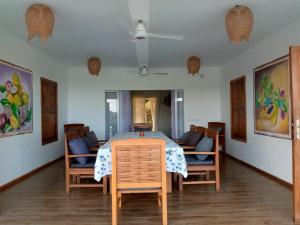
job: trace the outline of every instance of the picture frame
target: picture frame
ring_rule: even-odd
[[[0,138],[33,132],[33,100],[32,71],[0,59]]]
[[[291,95],[290,91],[291,89],[290,80],[289,55],[287,55],[262,65],[253,69],[253,84],[254,90],[253,94],[254,98],[254,133],[257,134],[270,136],[280,138],[291,139]]]

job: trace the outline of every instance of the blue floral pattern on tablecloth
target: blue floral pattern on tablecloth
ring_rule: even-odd
[[[170,139],[164,134],[158,131],[159,132],[144,132],[144,137],[155,138],[162,139],[166,141],[166,168],[167,172],[175,172],[181,174],[186,178],[187,176],[187,168],[183,150],[180,146]],[[120,133],[115,135],[111,140],[106,143],[99,149],[96,160],[95,167],[94,179],[99,182],[101,178],[107,175],[111,175],[112,171],[111,170],[112,166],[111,155],[111,141],[116,140],[132,138],[140,138],[139,133],[137,132],[129,132],[127,133]]]

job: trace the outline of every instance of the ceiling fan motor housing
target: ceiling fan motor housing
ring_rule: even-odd
[[[134,35],[136,39],[141,40],[145,39],[147,37],[147,33],[143,24],[142,20],[139,20],[137,25],[136,27],[136,31]]]

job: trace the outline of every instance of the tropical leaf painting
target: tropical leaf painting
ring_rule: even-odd
[[[15,135],[19,134],[32,132],[33,123],[32,120],[32,75],[30,70],[24,69],[12,64],[0,60],[0,137]]]
[[[254,104],[255,110],[254,114],[255,122],[255,133],[279,137],[284,138],[291,138],[290,113],[290,99],[289,68],[289,64],[288,57],[284,57],[279,59],[260,67],[254,69]]]

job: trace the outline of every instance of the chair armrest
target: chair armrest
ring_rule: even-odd
[[[184,154],[187,155],[214,155],[217,153],[213,152],[203,152],[189,151],[185,151]]]
[[[193,146],[183,145],[184,146],[180,146],[185,150],[195,150],[195,147],[197,146]]]
[[[82,157],[95,157],[98,155],[96,154],[82,154],[78,155],[70,155],[67,157],[71,158]]]
[[[103,143],[103,144],[107,142],[107,140],[97,140],[98,143]]]
[[[94,151],[94,152],[99,150],[99,147],[93,147],[89,148],[90,151]]]

